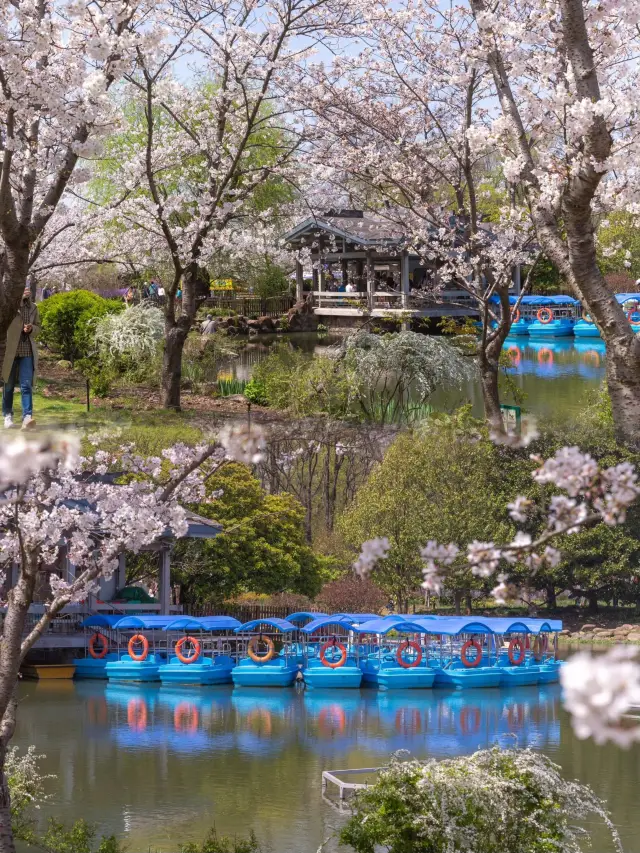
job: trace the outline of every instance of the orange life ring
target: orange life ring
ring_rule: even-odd
[[[405,734],[419,734],[422,730],[422,721],[419,709],[401,708],[397,710],[395,717],[395,728],[398,733]]]
[[[344,710],[341,706],[333,704],[333,705],[323,707],[320,712],[318,718],[318,727],[323,733],[331,735],[336,727],[339,734],[343,734],[346,728],[346,716]],[[330,725],[331,721],[335,721],[335,726]]]
[[[178,704],[175,708],[173,718],[175,730],[179,732],[194,733],[197,731],[199,723],[199,715],[197,707],[191,703],[185,701]]]
[[[101,659],[105,657],[108,651],[108,639],[103,633],[96,632],[90,637],[88,649],[90,656],[94,659]],[[96,653],[95,647],[97,641],[100,641],[101,645],[101,651]]]
[[[131,637],[128,644],[128,652],[130,657],[135,661],[141,662],[146,660],[149,652],[149,643],[146,637],[141,634],[136,634]],[[143,647],[142,651],[139,655],[135,650],[135,644],[141,642]]]
[[[274,657],[275,651],[275,646],[273,641],[268,637],[264,637],[261,635],[257,635],[250,638],[247,648],[247,653],[251,660],[257,663],[264,663],[269,661]],[[267,652],[263,655],[259,655],[255,650],[259,642],[267,646]]]
[[[539,349],[537,360],[539,364],[542,365],[548,364],[553,366],[554,360],[553,351],[546,347]]]
[[[541,324],[546,325],[552,322],[553,318],[553,311],[547,307],[543,307],[538,310],[536,315],[537,319]]]
[[[319,654],[320,659],[323,665],[329,668],[336,669],[341,667],[345,664],[347,657],[347,652],[346,648],[342,643],[338,642],[334,639],[324,643],[321,648]],[[327,661],[326,654],[329,648],[336,648],[340,650],[340,658],[335,662]]]
[[[250,729],[257,732],[259,735],[264,734],[268,737],[271,736],[272,730],[272,716],[270,711],[264,708],[257,707],[250,711],[246,718],[247,724]]]
[[[517,666],[521,665],[525,658],[525,645],[521,639],[517,637],[511,639],[508,649],[508,656],[512,665]],[[518,651],[518,655],[516,658],[515,649],[517,645]]]
[[[398,648],[396,656],[397,663],[404,668],[412,668],[416,667],[421,663],[423,656],[422,650],[419,644],[415,642],[406,640]],[[414,660],[410,661],[404,659],[404,652],[409,649],[416,651],[416,656]]]
[[[137,698],[133,698],[129,700],[127,707],[127,722],[130,728],[136,731],[141,731],[146,729],[147,725],[148,715],[146,702],[142,699]]]
[[[197,639],[190,636],[185,636],[176,642],[175,647],[175,653],[179,660],[184,664],[189,664],[194,663],[199,659],[201,652],[201,644]],[[182,653],[182,648],[186,643],[190,643],[192,647],[192,653],[190,656]]]
[[[482,648],[479,642],[472,640],[468,640],[463,645],[461,651],[461,661],[466,668],[474,668],[480,665],[482,658]],[[467,651],[473,647],[476,651],[476,656],[472,662],[467,656]]]
[[[635,310],[632,310],[627,313],[627,319],[632,327],[640,326],[640,320],[633,320],[633,315],[639,313],[640,309],[636,308]]]
[[[516,310],[514,315],[512,315],[511,322],[512,324],[517,323],[518,323],[521,317],[520,311],[518,307]]]
[[[475,734],[480,731],[481,723],[481,714],[480,709],[476,706],[464,706],[460,714],[460,724],[462,732],[466,735],[471,734]],[[473,714],[473,720],[472,727],[470,727],[468,718],[470,714]]]

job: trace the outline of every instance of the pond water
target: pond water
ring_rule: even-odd
[[[582,409],[589,394],[598,388],[605,376],[605,344],[599,339],[576,340],[572,337],[538,341],[527,337],[507,338],[504,348],[512,353],[514,366],[510,371],[515,382],[525,394],[524,408],[541,418],[560,413],[574,414]],[[284,337],[266,336],[246,344],[235,358],[229,361],[224,373],[235,378],[247,380],[251,377],[255,365],[265,358],[274,344],[285,340],[306,352],[319,354],[328,347],[335,346],[341,339],[334,335],[297,334]],[[480,386],[477,382],[468,384],[460,389],[439,389],[430,400],[431,404],[438,409],[450,410],[469,401],[476,416],[481,416],[483,408]]]
[[[558,685],[513,690],[376,692],[372,690],[352,691],[234,690],[230,687],[169,689],[165,687],[48,681],[21,683],[17,745],[35,744],[38,752],[46,754],[42,769],[58,777],[49,783],[53,796],[42,810],[42,820],[51,815],[68,822],[81,817],[124,839],[129,851],[176,851],[178,843],[201,839],[214,823],[220,833],[245,834],[252,828],[273,853],[312,853],[340,827],[345,817],[321,796],[321,771],[327,769],[375,767],[385,763],[393,751],[404,749],[417,758],[456,756],[495,744],[539,749],[561,765],[565,776],[590,784],[599,796],[607,799],[627,851],[640,851],[640,814],[636,805],[640,774],[640,745],[628,751],[577,740],[562,709]],[[608,853],[612,848],[595,823],[593,851]],[[325,849],[340,850],[334,840]]]

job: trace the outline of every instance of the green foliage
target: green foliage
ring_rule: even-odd
[[[574,825],[595,813],[608,827],[617,850],[619,839],[603,803],[588,787],[561,778],[558,767],[544,756],[529,750],[503,750],[496,748],[478,751],[471,756],[440,761],[408,762],[393,761],[389,769],[381,772],[377,783],[356,796],[353,815],[340,834],[341,841],[358,853],[374,853],[383,849],[389,853],[553,853],[580,853],[584,832]]]
[[[248,384],[247,380],[235,378],[218,378],[217,383],[217,388],[219,396],[224,397],[235,396],[244,394]]]
[[[75,290],[56,294],[39,305],[42,326],[41,339],[49,348],[62,354],[63,358],[72,362],[87,357],[93,353],[95,347],[94,343],[97,320],[107,315],[117,313],[123,309],[123,303],[116,300],[107,300],[92,292],[81,290]]]
[[[469,418],[464,409],[453,418],[434,418],[427,421],[423,429],[402,433],[390,447],[384,458],[357,493],[353,503],[339,520],[339,527],[347,541],[357,550],[364,541],[377,537],[388,537],[391,544],[389,556],[375,568],[371,579],[393,597],[399,610],[403,611],[410,596],[418,592],[422,578],[422,563],[419,550],[427,541],[454,542],[462,549],[472,541],[501,541],[513,531],[505,511],[506,497],[497,449]],[[465,556],[461,554],[448,572],[447,590],[466,591],[480,583],[469,571]]]
[[[247,283],[252,288],[255,295],[265,298],[289,293],[291,288],[291,282],[281,267],[275,264],[267,257],[263,265],[258,266],[251,276],[248,278]]]
[[[268,399],[265,386],[262,382],[254,377],[246,385],[244,389],[244,394],[247,400],[252,403],[258,405],[268,405]]]
[[[305,541],[303,522],[305,513],[298,501],[289,494],[268,494],[245,466],[233,462],[221,467],[207,482],[208,494],[223,490],[215,502],[202,504],[194,508],[197,512],[222,524],[225,531],[212,540],[177,543],[174,566],[189,602],[219,601],[245,591],[251,591],[271,594],[287,591],[297,592],[312,597],[318,592],[322,579],[322,563]]]
[[[189,843],[180,847],[180,853],[259,853],[263,850],[260,846],[254,833],[252,831],[247,839],[243,838],[222,836],[218,836],[216,830],[212,829],[202,844],[194,843]]]
[[[52,818],[51,817],[45,835],[37,841],[38,847],[49,853],[125,853],[126,848],[122,846],[114,836],[101,837],[96,847],[96,828],[92,825],[81,819],[75,822],[70,828]]]
[[[33,811],[46,797],[44,785],[45,780],[52,777],[43,776],[38,769],[38,760],[41,756],[35,755],[35,749],[32,745],[22,756],[16,747],[11,748],[7,751],[4,769],[7,777],[11,798],[11,824],[15,838],[27,842],[33,842],[35,838],[35,823]]]
[[[598,264],[603,274],[618,272],[627,274],[635,280],[640,276],[640,232],[638,228],[637,218],[625,212],[611,213],[601,224],[597,232],[598,240]]]

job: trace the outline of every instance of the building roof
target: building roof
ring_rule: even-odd
[[[353,244],[368,248],[401,243],[404,239],[404,234],[400,230],[387,220],[369,215],[342,215],[339,211],[336,215],[324,215],[320,217],[309,217],[297,225],[283,236],[285,243],[300,244],[308,242],[309,238],[320,237],[322,232],[329,234]]]

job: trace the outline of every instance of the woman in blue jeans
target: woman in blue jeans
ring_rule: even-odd
[[[32,390],[37,366],[37,349],[35,340],[40,328],[40,321],[37,306],[32,302],[30,286],[26,285],[19,311],[8,330],[5,356],[2,368],[2,378],[4,382],[2,398],[2,411],[5,429],[13,426],[13,402],[15,386],[19,384],[21,394],[22,412],[22,429],[34,427]]]

